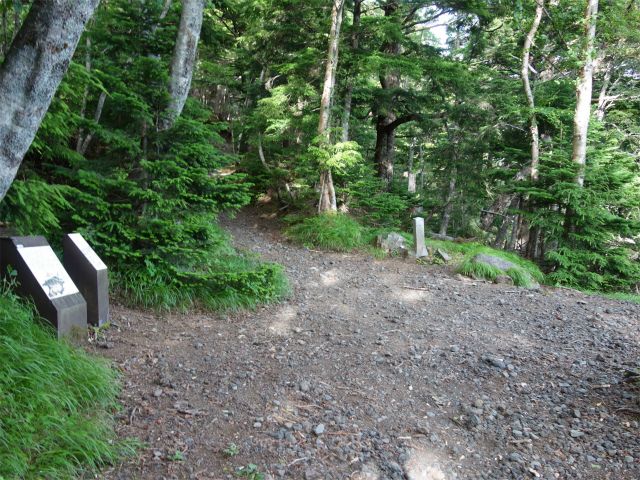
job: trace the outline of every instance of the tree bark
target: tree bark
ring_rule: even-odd
[[[532,26],[525,40],[523,52],[521,75],[525,93],[528,105],[531,111],[530,117],[531,153],[531,179],[535,181],[538,177],[539,149],[539,134],[537,121],[535,111],[535,103],[533,93],[529,79],[530,57],[530,51],[535,35],[540,23],[543,11],[543,0],[537,0],[536,12]]]
[[[503,193],[498,195],[487,212],[483,213],[480,220],[480,226],[484,231],[488,231],[497,215],[502,213],[512,200],[515,194],[511,193]],[[526,164],[511,180],[509,184],[511,185],[520,181],[530,176],[531,164]]]
[[[94,123],[97,124],[99,123],[104,104],[107,95],[105,92],[101,92],[94,117]],[[95,133],[95,130],[91,130],[85,137],[77,151],[80,155],[84,155]],[[146,141],[146,135],[145,138]]]
[[[4,198],[51,102],[57,88],[68,67],[81,35],[100,0],[34,0],[27,17],[14,40],[0,69],[0,202]]]
[[[592,92],[593,70],[593,52],[595,45],[596,23],[596,17],[598,10],[598,0],[588,0],[588,5],[585,14],[585,19],[584,44],[582,52],[582,66],[578,75],[578,80],[576,90],[577,102],[574,117],[574,126],[572,155],[571,160],[578,165],[579,170],[575,178],[575,183],[581,187],[584,185],[584,175],[586,160],[587,137],[590,115],[590,109]]]
[[[343,117],[342,122],[342,142],[347,142],[349,138],[349,129],[352,104],[352,98],[355,79],[355,69],[351,64],[345,96]],[[357,29],[359,26],[362,8],[361,7],[363,0],[354,0],[353,17],[353,27],[355,31],[352,36],[351,47],[354,52],[359,46],[359,33]]]
[[[160,130],[166,130],[172,127],[176,119],[180,116],[188,95],[193,74],[199,37],[203,18],[204,0],[183,0],[180,23],[169,74],[170,82],[168,90],[171,100],[167,106],[165,118],[160,123]]]
[[[598,104],[594,114],[596,118],[599,122],[603,121],[606,110],[609,105],[607,101],[607,92],[610,85],[613,71],[613,66],[614,62],[613,60],[607,64],[607,68],[604,76],[603,83],[598,99]]]
[[[446,235],[449,224],[451,212],[453,208],[453,199],[455,191],[456,179],[456,171],[454,170],[450,179],[449,186],[447,201],[445,209],[443,213],[443,218],[441,226],[439,233],[441,235]]]
[[[321,145],[328,149],[330,145],[330,140],[328,130],[333,92],[333,87],[335,83],[335,73],[337,68],[338,56],[339,36],[344,5],[344,0],[333,0],[331,29],[329,37],[329,44],[323,91],[320,107],[320,115],[318,129],[318,135],[323,138]],[[320,165],[320,197],[318,205],[318,213],[337,211],[337,205],[331,172],[330,168],[325,165]]]

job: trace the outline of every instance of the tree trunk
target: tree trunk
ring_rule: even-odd
[[[577,103],[574,116],[574,124],[573,143],[571,159],[578,165],[579,171],[575,178],[575,183],[582,187],[584,183],[584,175],[586,160],[586,155],[587,137],[590,115],[590,109],[592,93],[593,69],[593,51],[595,47],[596,17],[598,10],[598,0],[588,0],[588,5],[585,14],[585,18],[584,45],[582,51],[582,66],[579,73],[576,89]]]
[[[2,0],[2,20],[4,36],[3,49],[3,57],[7,53],[9,46],[7,28],[7,13],[6,0]]]
[[[408,192],[412,193],[416,193],[416,179],[417,175],[413,173],[413,172],[415,137],[412,137],[409,145],[408,168]]]
[[[168,92],[171,98],[166,110],[166,117],[160,122],[160,130],[166,130],[172,127],[176,119],[180,116],[188,95],[192,79],[199,37],[202,24],[204,5],[204,0],[183,0],[181,17],[175,46],[169,73],[170,81]]]
[[[334,0],[332,12],[332,20],[329,38],[329,44],[323,91],[320,107],[320,116],[318,128],[318,135],[324,139],[322,140],[324,148],[329,148],[330,144],[330,139],[328,133],[330,110],[333,94],[333,87],[335,83],[335,73],[337,68],[338,58],[339,34],[342,21],[342,16],[344,4],[344,0]],[[318,213],[329,212],[337,212],[337,206],[331,171],[326,165],[320,165],[320,183],[321,187],[318,208]]]
[[[603,121],[606,110],[610,105],[607,99],[607,92],[611,81],[613,70],[613,66],[614,62],[613,60],[607,64],[607,68],[604,76],[603,83],[599,96],[598,100],[598,104],[594,114],[596,118],[599,122]]]
[[[499,195],[498,195],[487,212],[483,212],[480,221],[480,226],[484,231],[488,231],[492,224],[497,214],[501,214],[514,197],[514,193],[504,193]],[[527,164],[510,180],[510,185],[521,181],[530,175],[531,164]]]
[[[530,57],[530,50],[543,13],[543,0],[538,0],[533,24],[525,40],[523,54],[521,76],[528,105],[531,111],[530,118],[531,152],[531,179],[535,181],[538,177],[539,149],[539,134],[535,111],[535,102],[529,79]]]
[[[349,70],[349,76],[347,82],[347,87],[345,95],[343,116],[342,123],[342,142],[347,142],[349,138],[349,125],[351,112],[353,91],[355,79],[355,70],[352,64]],[[353,27],[355,30],[352,36],[351,47],[354,52],[359,46],[359,32],[357,31],[360,21],[362,0],[354,0],[353,17]]]
[[[493,247],[497,249],[503,249],[507,235],[508,230],[511,223],[511,216],[503,216],[503,222],[499,230],[493,243]],[[520,199],[516,195],[509,204],[508,209],[512,209],[516,208],[519,203]],[[516,228],[514,224],[514,229]]]
[[[97,124],[99,123],[104,104],[107,94],[104,92],[102,92],[99,98],[98,102],[94,116],[94,123]],[[77,150],[80,155],[85,155],[87,149],[94,134],[95,134],[95,130],[91,130],[86,136],[82,142],[78,150]],[[146,141],[146,135],[145,138]]]
[[[456,178],[456,172],[454,171],[451,176],[449,184],[449,188],[446,206],[443,214],[443,218],[441,226],[439,233],[441,235],[446,235],[448,227],[450,221],[450,217],[453,207],[453,197],[455,192]]]
[[[100,0],[34,0],[28,15],[14,40],[0,69],[0,202],[4,198],[51,102],[57,88],[68,67],[81,35]]]
[[[374,160],[377,174],[389,187],[393,178],[394,160],[395,136],[396,129],[389,127],[396,118],[394,112],[390,112],[385,115],[379,115],[376,127],[376,144],[374,154]]]

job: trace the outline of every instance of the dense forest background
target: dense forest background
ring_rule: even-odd
[[[259,263],[249,253],[235,251],[215,220],[222,211],[236,211],[254,199],[288,215],[345,214],[374,229],[409,229],[411,216],[424,216],[428,231],[485,242],[497,249],[515,251],[541,265],[550,282],[597,291],[637,292],[640,276],[637,239],[640,234],[638,23],[640,9],[634,1],[510,1],[466,0],[437,2],[377,0],[248,0],[201,2],[199,38],[189,96],[183,108],[173,108],[172,77],[183,4],[177,0],[103,0],[85,29],[68,70],[11,187],[0,206],[0,219],[21,234],[43,234],[55,245],[63,231],[81,231],[111,267],[113,285],[132,302],[147,306],[188,307],[197,301],[211,307],[245,305],[274,298],[287,289],[278,265]],[[29,3],[3,0],[1,45],[5,55],[29,10]]]

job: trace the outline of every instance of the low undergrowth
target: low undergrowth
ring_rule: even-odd
[[[425,241],[426,245],[435,249],[440,249],[453,257],[455,262],[459,262],[457,272],[470,276],[476,276],[487,279],[492,280],[498,275],[509,275],[517,286],[531,286],[534,282],[545,283],[545,276],[533,262],[525,260],[514,253],[496,250],[477,242],[451,242],[437,240],[427,237]],[[371,247],[376,235],[389,233],[389,229],[368,228],[352,217],[340,214],[330,215],[327,214],[305,218],[298,218],[292,217],[285,219],[292,225],[286,229],[286,234],[292,239],[299,242],[308,247],[323,248],[340,251],[349,251],[360,248],[370,249],[376,257],[383,257],[384,253]],[[506,272],[479,262],[472,264],[471,259],[476,255],[481,253],[502,258],[515,264],[518,268],[513,268]],[[412,235],[406,232],[397,232],[405,238],[409,247],[413,247]]]
[[[317,247],[346,252],[364,246],[364,239],[367,228],[352,217],[341,214],[324,214],[317,216],[302,218],[291,217],[286,220],[292,225],[286,229],[286,234],[292,239],[299,242],[308,247]]]
[[[90,358],[83,352],[58,341],[52,328],[42,324],[34,317],[32,307],[11,293],[5,284],[0,294],[0,479],[36,478],[66,479],[81,478],[83,474],[120,461],[126,456],[134,454],[137,442],[118,440],[114,431],[112,415],[118,409],[119,373],[104,360]]]
[[[161,270],[137,269],[122,273],[115,272],[111,277],[111,291],[116,292],[127,304],[159,311],[170,311],[176,309],[186,311],[195,307],[211,311],[237,310],[244,308],[253,308],[257,305],[268,303],[288,294],[290,288],[286,278],[281,272],[283,266],[270,262],[260,262],[255,259],[237,255],[223,254],[211,257],[208,263],[190,271],[180,271],[174,268]]]

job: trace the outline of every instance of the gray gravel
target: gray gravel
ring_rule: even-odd
[[[113,306],[113,314],[121,328],[108,330],[106,339],[114,348],[99,351],[126,370],[119,434],[149,441],[140,460],[105,471],[105,478],[161,479],[166,478],[241,478],[232,473],[252,462],[266,478],[345,479],[514,479],[539,478],[640,479],[640,445],[636,415],[636,392],[631,384],[621,382],[626,371],[638,368],[640,305],[560,289],[534,292],[510,286],[475,281],[457,276],[451,266],[427,266],[396,258],[377,260],[364,255],[316,252],[285,242],[269,223],[248,214],[228,224],[239,246],[285,265],[294,293],[282,304],[220,317],[198,314],[164,316]],[[228,454],[233,443],[238,452]]]

